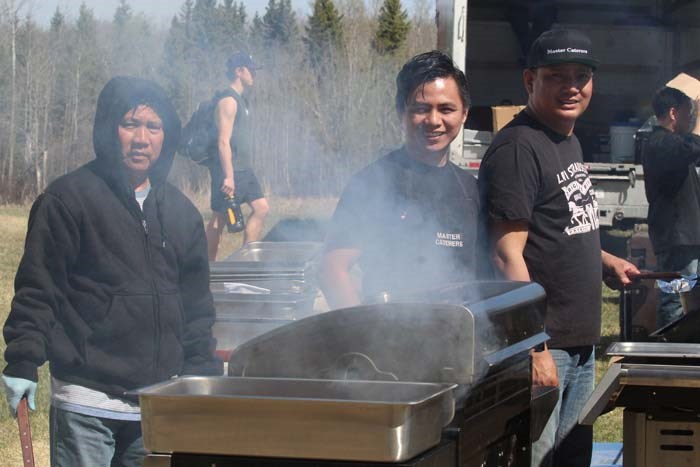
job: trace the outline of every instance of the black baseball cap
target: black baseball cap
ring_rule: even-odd
[[[261,69],[261,67],[256,64],[253,59],[252,56],[244,52],[236,52],[228,58],[227,63],[227,68],[229,71],[241,67],[246,67],[252,71]]]
[[[592,49],[592,44],[590,38],[580,31],[571,29],[554,29],[542,33],[533,43],[528,54],[527,63],[527,68],[535,68],[562,63],[578,63],[586,65],[596,70],[600,62],[596,59]]]

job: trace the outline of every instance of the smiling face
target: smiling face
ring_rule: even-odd
[[[593,91],[593,71],[589,66],[573,63],[562,63],[524,71],[524,83],[529,96],[528,107],[541,122],[558,132],[566,135],[571,134],[575,121],[588,107]]]
[[[456,81],[451,77],[439,78],[416,87],[411,94],[404,111],[400,115],[405,132],[405,146],[410,155],[424,162],[434,165],[445,165],[449,145],[458,134],[467,117],[467,109],[462,101]]]
[[[162,120],[154,110],[144,105],[139,105],[125,113],[118,125],[118,137],[121,147],[122,161],[131,179],[148,177],[148,172],[154,166],[160,155],[164,140],[164,133]]]

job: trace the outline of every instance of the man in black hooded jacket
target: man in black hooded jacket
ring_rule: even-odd
[[[49,360],[51,375],[51,462],[53,466],[140,466],[145,453],[141,437],[138,406],[124,396],[125,391],[184,374],[222,374],[221,364],[214,356],[215,343],[211,331],[215,313],[208,285],[209,274],[206,242],[202,218],[190,201],[166,180],[179,138],[180,119],[161,87],[149,80],[119,76],[107,82],[98,99],[92,138],[97,159],[54,181],[32,206],[24,252],[15,280],[15,294],[4,330],[7,364],[2,377],[13,412],[22,396],[28,396],[31,408],[37,380],[37,368]]]

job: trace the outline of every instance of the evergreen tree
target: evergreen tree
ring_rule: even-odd
[[[250,39],[251,43],[260,48],[264,46],[265,31],[265,26],[263,21],[257,12],[256,12],[252,20],[250,31]]]
[[[266,7],[266,11],[262,19],[263,27],[263,37],[267,45],[285,45],[290,43],[297,37],[298,31],[297,27],[296,16],[291,6],[291,0],[268,0],[268,4]]]
[[[243,2],[239,4],[232,0],[224,0],[224,3],[218,9],[217,19],[218,23],[217,28],[221,33],[218,40],[224,50],[241,48],[239,44],[244,42],[245,27],[247,16]]]
[[[105,53],[99,46],[99,42],[97,38],[97,21],[94,15],[94,11],[83,2],[79,9],[79,15],[76,22],[77,44],[77,56],[78,62],[76,71],[80,93],[88,98],[84,108],[89,112],[94,108],[97,95],[107,77],[107,71],[104,66]]]
[[[65,65],[68,56],[65,45],[66,41],[66,20],[58,5],[50,21],[49,36],[49,64],[51,71],[51,75],[55,83],[54,88],[56,91],[53,99],[52,116],[50,124],[56,127],[63,124],[63,115],[65,114],[67,81],[65,66],[58,66],[61,64]]]
[[[217,27],[219,23],[216,5],[217,0],[196,0],[192,12],[192,26],[193,38],[197,47],[203,51],[208,51],[213,50],[216,46],[218,41],[216,36],[219,32]]]
[[[54,34],[58,35],[62,31],[65,26],[65,16],[60,10],[58,6],[57,6],[55,11],[51,19],[50,24],[50,31],[53,37]]]
[[[382,54],[389,54],[394,52],[402,46],[406,39],[410,26],[407,12],[402,9],[400,0],[385,0],[380,10],[377,27],[372,44],[375,50]]]
[[[163,68],[162,72],[165,79],[166,88],[178,107],[187,115],[192,111],[195,101],[192,88],[195,80],[195,69],[193,57],[196,53],[193,36],[193,20],[194,0],[185,0],[178,15],[173,17],[164,47]]]
[[[342,44],[342,15],[339,14],[332,0],[315,0],[313,6],[313,12],[309,19],[304,40],[311,63],[317,66],[323,64],[332,53],[336,49]]]
[[[128,0],[120,0],[119,4],[115,12],[114,16],[113,21],[117,29],[125,30],[127,24],[132,17],[133,13],[131,8],[127,1]]]
[[[121,74],[151,76],[155,75],[155,63],[150,58],[152,51],[147,50],[144,46],[153,35],[151,28],[143,15],[134,15],[127,0],[121,0],[113,16],[113,27],[111,31],[111,58],[111,74]]]

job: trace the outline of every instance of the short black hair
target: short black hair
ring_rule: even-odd
[[[665,87],[657,91],[652,100],[652,106],[655,116],[659,118],[667,114],[671,108],[679,108],[685,104],[691,105],[691,99],[683,92],[677,89],[669,87]]]
[[[470,104],[470,97],[466,78],[463,72],[456,67],[451,57],[438,50],[432,50],[415,56],[405,63],[395,79],[397,88],[395,100],[396,110],[402,115],[405,111],[407,102],[416,88],[439,78],[453,78],[457,84],[461,100],[466,109]]]

